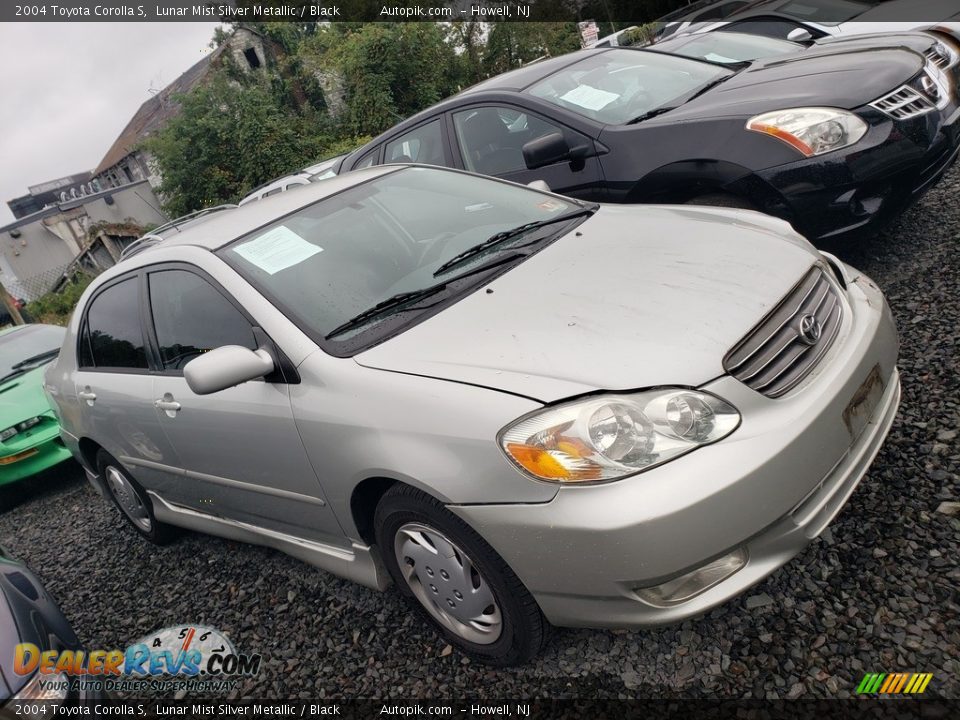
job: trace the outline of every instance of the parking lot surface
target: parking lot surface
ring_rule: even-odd
[[[169,625],[194,622],[224,630],[240,652],[262,654],[261,672],[232,693],[234,697],[310,698],[699,697],[781,698],[850,696],[866,672],[933,672],[927,695],[960,698],[960,516],[952,514],[960,495],[960,167],[937,187],[880,237],[830,249],[874,278],[887,294],[900,328],[903,405],[890,435],[869,473],[839,517],[805,552],[749,592],[700,618],[676,626],[637,632],[558,630],[544,653],[528,666],[499,671],[476,665],[450,648],[395,594],[373,592],[270,550],[189,533],[167,548],[152,547],[121,522],[118,512],[89,487],[77,465],[70,463],[29,483],[0,507],[0,543],[29,564],[57,599],[89,649],[121,648],[150,632]]]

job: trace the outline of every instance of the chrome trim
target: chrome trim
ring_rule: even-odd
[[[350,548],[340,547],[296,536],[231,519],[211,515],[168,502],[154,491],[146,491],[153,504],[154,517],[160,521],[199,532],[248,543],[272,548],[339,576],[359,583],[376,590],[385,590],[390,580],[374,548],[358,542],[351,542]]]
[[[321,498],[271,487],[258,485],[175,467],[147,460],[125,456],[120,456],[120,461],[131,465],[144,467],[173,475],[180,475],[189,478],[223,486],[296,501],[325,507],[327,503]]]
[[[919,91],[907,85],[904,85],[873,102],[869,105],[890,117],[899,120],[906,120],[921,116],[936,109],[936,105]]]

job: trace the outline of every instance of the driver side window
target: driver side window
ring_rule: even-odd
[[[255,351],[257,346],[251,325],[239,310],[206,280],[189,271],[173,269],[153,272],[149,275],[149,294],[152,317],[159,348],[163,371],[179,371],[188,362],[204,352],[226,345],[239,345]]]
[[[494,176],[526,169],[521,148],[526,142],[552,133],[563,132],[559,127],[515,108],[484,106],[453,113],[453,120],[465,167],[471,171]]]

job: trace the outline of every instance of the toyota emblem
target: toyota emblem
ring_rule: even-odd
[[[798,337],[800,341],[809,346],[815,346],[819,341],[822,334],[822,327],[820,322],[813,314],[806,314],[800,318],[798,326]]]

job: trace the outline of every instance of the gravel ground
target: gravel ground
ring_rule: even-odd
[[[673,627],[642,632],[558,631],[543,655],[529,666],[497,672],[477,665],[448,648],[394,593],[379,594],[324,573],[273,551],[190,533],[167,548],[153,548],[122,525],[116,512],[89,489],[76,465],[35,481],[13,508],[0,513],[0,542],[27,561],[59,599],[81,638],[91,648],[116,648],[161,627],[191,621],[218,627],[231,637],[240,651],[262,653],[265,662],[259,675],[241,688],[242,697],[413,698],[468,697],[690,697],[797,698],[849,696],[865,672],[918,671],[935,673],[926,695],[960,698],[960,568],[960,516],[946,514],[943,503],[960,501],[960,406],[960,167],[955,170],[894,226],[874,241],[834,250],[878,281],[894,308],[902,339],[903,405],[888,441],[849,504],[827,531],[796,559],[744,595],[702,617]]]

